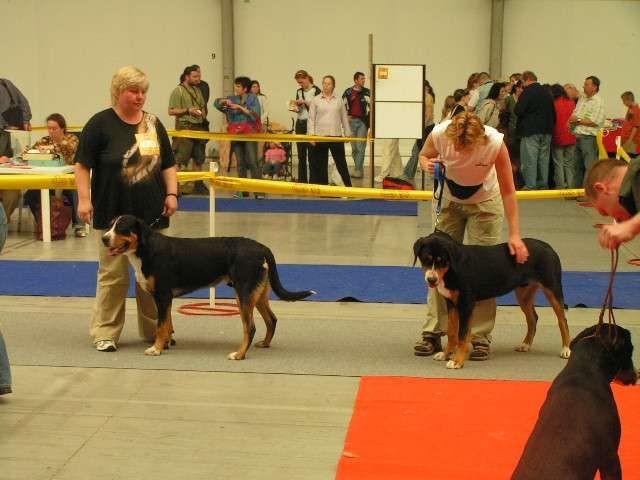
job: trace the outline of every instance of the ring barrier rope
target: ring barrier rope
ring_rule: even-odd
[[[223,132],[210,132],[194,130],[167,130],[167,134],[172,137],[183,138],[190,138],[204,140],[248,141],[255,142],[303,142],[307,143],[312,142],[339,142],[343,143],[350,142],[373,142],[375,139],[371,137],[348,137],[322,136],[282,133],[263,133],[241,134],[234,134]],[[67,127],[67,132],[81,132],[84,126],[73,125]],[[48,131],[46,126],[31,127],[33,132],[44,131]]]
[[[371,142],[375,139],[371,137],[334,137],[296,134],[274,133],[261,133],[239,134],[208,132],[191,130],[167,130],[168,135],[172,137],[200,139],[205,140],[249,141],[254,142],[303,142],[307,143],[314,142],[343,142],[341,143],[356,141],[360,142],[367,141]]]
[[[167,130],[168,135],[172,137],[200,139],[205,140],[225,140],[229,141],[238,140],[260,142],[278,141],[293,142],[343,142],[364,141],[371,142],[376,139],[370,136],[364,137],[332,137],[282,133],[264,133],[242,134],[234,134],[223,132],[211,132],[192,130],[173,130]],[[613,126],[599,129],[596,137],[600,160],[608,158],[608,154],[604,145],[603,138],[609,135],[613,131],[618,127],[614,124]],[[82,132],[83,126],[81,125],[67,126],[67,131],[76,132]],[[47,131],[47,126],[34,126],[31,131]]]
[[[67,132],[78,132],[82,131],[83,127],[82,125],[73,125],[69,126],[69,124],[66,128]],[[31,131],[47,131],[49,127],[45,126],[36,126],[32,127]]]
[[[434,192],[415,190],[392,190],[372,188],[342,187],[268,180],[218,176],[214,173],[204,172],[178,172],[178,183],[201,180],[208,181],[215,188],[237,191],[243,191],[307,197],[327,197],[415,201],[431,200]],[[0,175],[0,189],[76,189],[74,174],[45,175],[37,174],[21,174],[19,175]],[[520,200],[567,198],[584,196],[584,189],[568,189],[564,190],[544,190],[516,191],[516,197]]]
[[[167,130],[168,136],[179,138],[188,138],[204,140],[209,140],[265,142],[290,142],[294,143],[301,142],[339,142],[343,143],[350,142],[372,142],[376,139],[370,136],[364,137],[333,137],[306,135],[286,133],[264,133],[242,134],[234,134],[222,132],[209,132],[193,130]],[[608,158],[608,153],[604,145],[603,137],[609,135],[615,128],[600,128],[596,136],[599,158],[604,159]],[[617,158],[622,158],[629,162],[630,158],[618,142],[616,152]],[[81,132],[83,127],[80,125],[67,126],[67,131],[74,132]],[[32,131],[47,131],[47,126],[32,127]]]

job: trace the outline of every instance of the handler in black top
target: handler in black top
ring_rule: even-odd
[[[130,66],[120,69],[112,79],[111,90],[112,107],[96,114],[85,124],[76,156],[75,173],[79,199],[78,216],[88,224],[93,219],[99,255],[99,266],[96,299],[92,316],[90,333],[97,351],[115,351],[124,324],[126,299],[129,283],[128,259],[124,255],[111,256],[100,240],[112,220],[121,214],[131,214],[140,217],[155,228],[162,229],[169,227],[169,218],[177,209],[177,178],[175,162],[168,136],[164,127],[156,117],[143,111],[149,84],[147,76],[137,68]],[[155,336],[157,315],[153,298],[136,284],[136,295],[140,336],[152,341]]]

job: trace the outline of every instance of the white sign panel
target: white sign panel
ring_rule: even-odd
[[[376,138],[400,138],[417,139],[422,137],[423,133],[423,111],[422,102],[418,103],[404,102],[376,102],[375,123],[375,132]]]
[[[424,65],[375,65],[375,101],[406,101],[423,102],[423,91],[424,69]]]
[[[373,132],[376,138],[394,138],[417,139],[422,137],[424,125],[424,87],[425,65],[392,65],[378,64],[374,66],[373,101]]]

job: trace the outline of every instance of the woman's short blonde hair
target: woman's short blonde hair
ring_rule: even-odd
[[[445,131],[446,137],[453,142],[455,150],[460,150],[478,145],[486,145],[489,139],[485,132],[484,125],[478,116],[470,112],[465,112],[454,116]]]
[[[133,66],[126,66],[119,69],[113,77],[110,90],[112,106],[115,106],[121,93],[131,87],[138,87],[146,92],[149,87],[149,81],[147,75],[139,69]]]

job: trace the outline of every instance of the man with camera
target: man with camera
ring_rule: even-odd
[[[169,115],[176,117],[176,130],[188,130],[207,131],[206,122],[206,104],[199,86],[201,74],[198,66],[194,65],[186,68],[180,78],[181,83],[172,91],[169,102]],[[173,142],[173,147],[176,163],[182,171],[188,168],[189,159],[193,159],[193,170],[200,171],[205,160],[205,149],[206,141],[189,138],[174,137]],[[195,184],[194,193],[208,194],[208,191],[202,182],[198,180]],[[192,193],[184,190],[186,184],[181,184],[181,193]]]

